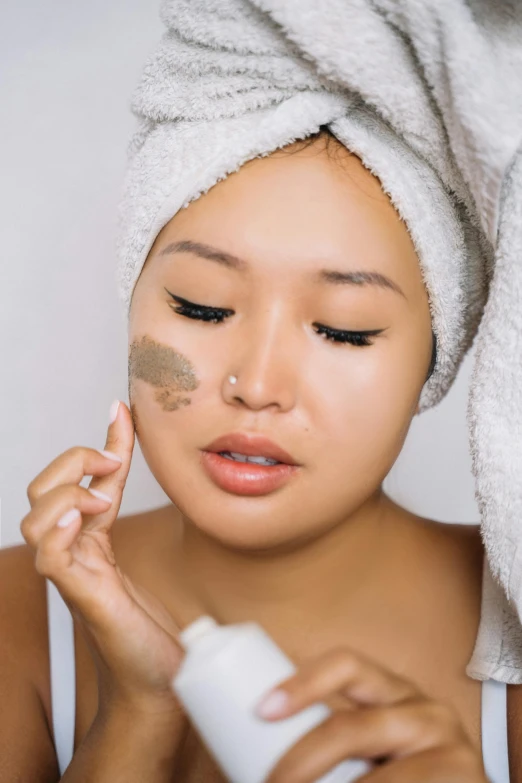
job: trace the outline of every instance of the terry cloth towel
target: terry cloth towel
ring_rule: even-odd
[[[470,346],[477,344],[468,405],[469,437],[481,529],[494,585],[482,622],[469,675],[522,684],[522,4],[511,0],[279,0],[163,0],[160,13],[167,30],[146,65],[130,105],[139,122],[129,145],[129,161],[120,209],[117,282],[126,317],[136,281],[158,232],[182,208],[250,159],[267,154],[326,125],[377,176],[411,233],[429,295],[433,330],[437,339],[437,363],[418,400],[421,412],[435,406],[447,393]]]

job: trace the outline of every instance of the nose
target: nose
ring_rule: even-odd
[[[262,317],[249,319],[237,331],[235,338],[236,342],[231,352],[223,385],[223,395],[226,403],[244,405],[252,410],[259,411],[266,408],[282,411],[289,411],[295,404],[298,391],[299,365],[299,351],[297,337],[285,319],[282,307],[278,309],[272,307],[269,313]],[[231,383],[229,379],[230,374],[236,376],[238,381]]]

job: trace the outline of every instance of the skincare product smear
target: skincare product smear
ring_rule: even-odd
[[[325,704],[317,703],[287,718],[267,722],[255,713],[256,705],[269,690],[296,673],[296,666],[257,623],[244,623],[232,625],[219,625],[212,617],[204,615],[185,628],[178,636],[187,653],[173,682],[173,688],[207,748],[230,783],[263,783],[277,763],[300,738],[329,717],[332,711]],[[315,783],[351,783],[370,770],[368,762],[360,760],[342,761]]]

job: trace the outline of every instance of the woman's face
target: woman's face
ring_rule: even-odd
[[[291,156],[281,151],[249,162],[175,215],[157,237],[134,291],[129,326],[129,397],[141,448],[152,473],[171,500],[199,530],[231,547],[259,549],[306,541],[341,523],[379,492],[404,443],[429,367],[432,347],[429,305],[416,254],[407,231],[377,181],[343,146],[336,147],[339,154],[329,157],[322,138],[307,149],[293,144]],[[206,451],[212,442],[228,433],[263,434],[290,454],[299,466],[292,468],[244,466]],[[287,476],[279,484],[247,494],[218,479],[226,470]],[[336,330],[356,332],[379,330],[367,345],[336,342]],[[354,272],[372,275],[382,285],[348,281]],[[206,465],[214,465],[218,478]]]

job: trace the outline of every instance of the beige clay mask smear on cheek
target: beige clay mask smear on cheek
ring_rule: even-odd
[[[156,342],[148,336],[143,336],[140,340],[132,341],[129,352],[129,379],[140,379],[157,388],[155,399],[165,411],[171,411],[190,404],[190,399],[180,393],[195,390],[199,384],[193,365],[182,355],[178,353],[168,346]]]

